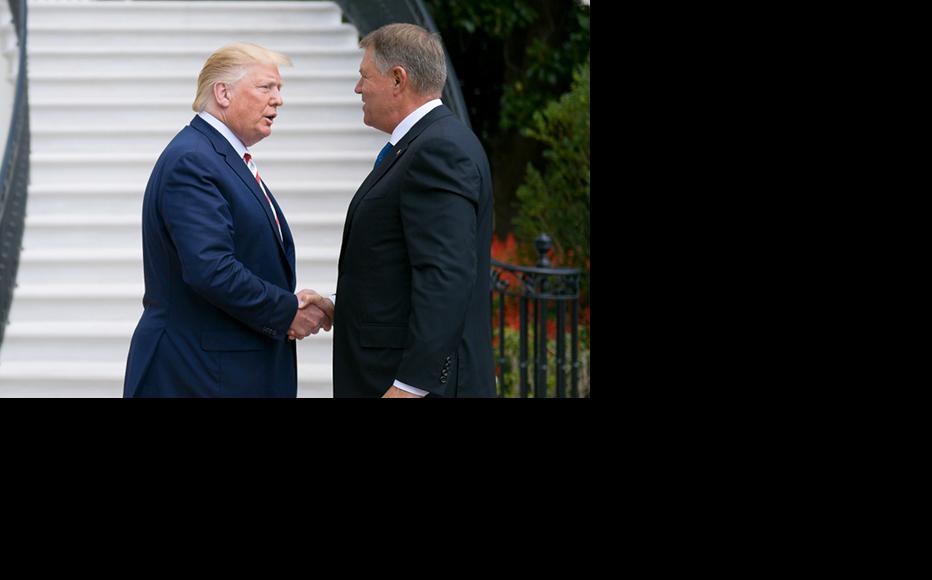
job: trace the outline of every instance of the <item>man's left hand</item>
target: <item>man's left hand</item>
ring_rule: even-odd
[[[417,395],[413,394],[398,388],[394,386],[391,386],[381,398],[424,398]]]

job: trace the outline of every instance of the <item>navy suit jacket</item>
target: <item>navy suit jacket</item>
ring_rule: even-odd
[[[385,393],[396,379],[440,397],[490,397],[495,395],[491,334],[490,291],[490,250],[492,227],[492,188],[488,160],[478,138],[446,107],[440,105],[415,124],[362,183],[348,209],[340,258],[334,326],[333,376],[335,397],[378,397]]]
[[[297,390],[295,343],[286,336],[297,309],[294,241],[282,210],[275,204],[283,234],[283,242],[267,201],[251,172],[227,139],[197,115],[165,148],[152,171],[144,196],[142,228],[145,283],[144,310],[130,344],[124,383],[124,397],[167,396],[240,396],[295,397]]]

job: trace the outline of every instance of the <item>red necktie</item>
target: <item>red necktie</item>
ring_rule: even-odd
[[[244,159],[254,176],[261,190],[265,195],[271,209],[280,233],[283,240],[283,234],[277,213],[272,202],[261,181],[258,171],[257,166],[251,162],[251,154],[247,152],[244,155]]]

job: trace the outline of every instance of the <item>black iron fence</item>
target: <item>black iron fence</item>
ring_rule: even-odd
[[[581,270],[577,268],[552,268],[547,255],[552,245],[551,239],[543,233],[535,242],[539,257],[536,267],[515,266],[492,260],[492,288],[493,342],[496,352],[498,391],[500,397],[516,394],[521,397],[579,397],[580,363],[579,340]]]
[[[29,172],[30,130],[29,126],[28,83],[26,67],[26,30],[27,0],[9,0],[18,40],[18,67],[13,109],[0,172],[0,345],[2,342],[12,300],[20,254],[23,233]]]

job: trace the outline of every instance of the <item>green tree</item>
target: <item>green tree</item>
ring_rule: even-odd
[[[589,53],[589,8],[571,0],[515,0],[505,3],[498,0],[426,0],[449,53],[461,85],[473,127],[489,154],[495,195],[496,232],[503,239],[511,229],[516,209],[516,191],[525,179],[525,168],[528,163],[541,164],[544,148],[542,143],[524,135],[523,130],[532,126],[534,114],[569,90],[574,69],[586,59]]]
[[[533,164],[527,164],[526,181],[517,191],[519,206],[514,222],[517,239],[530,241],[543,232],[551,236],[555,244],[555,259],[560,265],[581,267],[587,272],[589,267],[590,207],[590,65],[588,60],[576,71],[571,89],[558,100],[552,102],[542,111],[534,112],[532,126],[525,134],[545,145],[543,169],[539,169]],[[584,303],[588,303],[588,277],[584,277]]]

